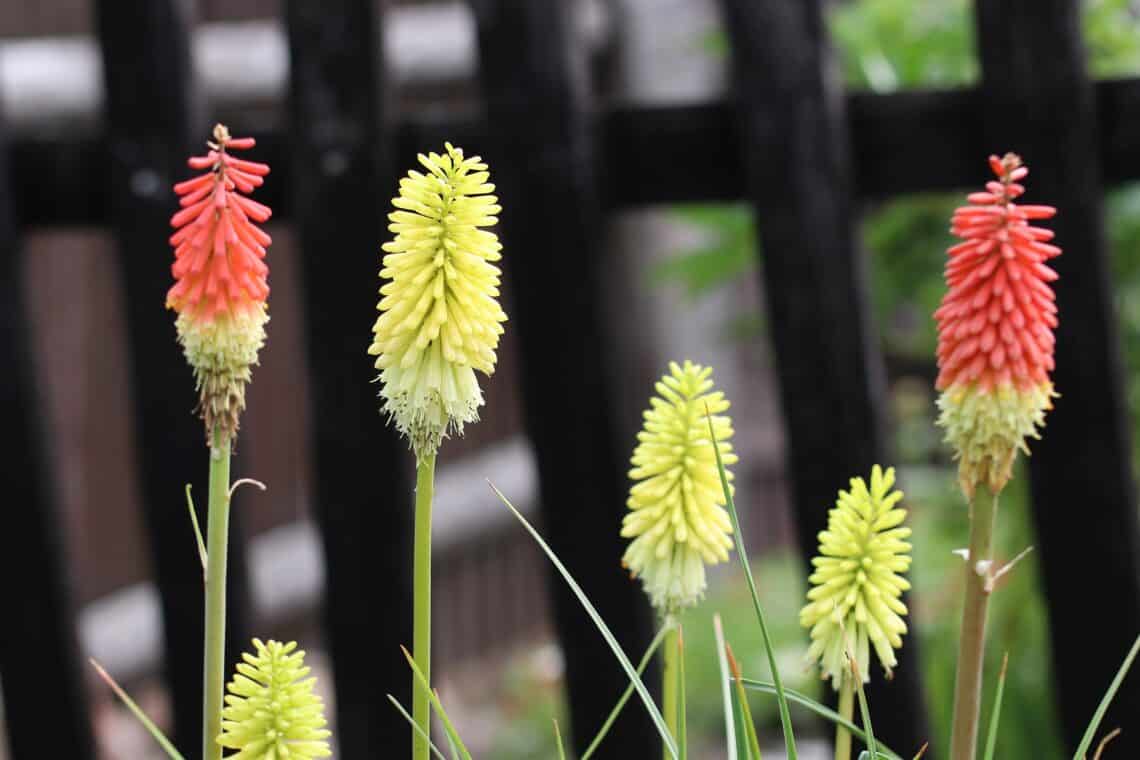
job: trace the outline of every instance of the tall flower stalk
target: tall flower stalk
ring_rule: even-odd
[[[1045,263],[1062,251],[1050,242],[1053,232],[1030,225],[1030,221],[1051,218],[1057,211],[1048,205],[1017,205],[1028,170],[1014,153],[988,159],[995,177],[982,191],[968,195],[969,205],[954,212],[951,231],[964,241],[949,249],[945,274],[949,290],[935,316],[938,324],[939,420],[959,462],[959,481],[970,505],[970,535],[966,569],[966,597],[963,614],[956,675],[951,760],[973,760],[976,751],[984,654],[986,615],[995,575],[992,554],[999,494],[1009,480],[1018,450],[1028,453],[1026,438],[1037,438],[1055,394],[1049,375],[1054,366],[1054,329],[1057,325],[1055,297],[1049,283],[1058,277]]]
[[[265,256],[271,238],[255,225],[270,218],[270,209],[245,196],[263,183],[268,166],[236,158],[228,151],[253,148],[252,138],[233,139],[221,124],[215,126],[207,155],[189,158],[189,167],[205,173],[174,186],[182,208],[170,220],[176,230],[170,239],[176,257],[171,270],[176,281],[167,294],[167,306],[177,312],[176,329],[185,355],[194,372],[199,395],[198,411],[204,422],[210,460],[206,571],[202,759],[221,760],[222,750],[220,743],[225,665],[226,583],[230,493],[230,452],[245,402],[245,389],[265,337],[268,289]]]
[[[726,561],[733,545],[731,521],[727,512],[712,438],[717,442],[726,465],[737,462],[729,440],[733,434],[730,418],[723,414],[730,406],[723,393],[714,389],[712,369],[687,361],[682,365],[670,363],[668,372],[655,384],[657,395],[651,398],[631,461],[630,478],[633,482],[620,535],[632,539],[621,561],[633,576],[640,579],[667,632],[663,645],[663,670],[662,709],[667,727],[676,739],[684,695],[678,693],[678,674],[683,666],[679,661],[677,614],[702,599],[707,585],[705,565]]]
[[[431,678],[431,516],[436,454],[444,438],[476,420],[483,398],[475,372],[493,375],[498,343],[507,317],[498,304],[501,248],[496,235],[485,228],[495,226],[500,209],[486,166],[479,157],[465,157],[462,150],[446,144],[444,153],[417,156],[427,174],[412,169],[401,181],[388,228],[396,237],[383,245],[381,301],[369,353],[376,356],[384,411],[409,442],[417,459],[414,577],[414,659],[428,684]],[[430,694],[413,682],[413,718],[424,736],[430,734]],[[413,731],[413,758],[428,759],[430,747],[419,731]]]

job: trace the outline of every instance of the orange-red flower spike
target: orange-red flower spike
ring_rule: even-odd
[[[235,157],[228,151],[255,147],[253,138],[231,138],[224,125],[216,125],[208,154],[188,159],[189,168],[206,172],[174,186],[181,208],[170,219],[175,231],[169,239],[176,257],[171,269],[176,282],[167,293],[167,306],[178,313],[177,329],[186,357],[194,369],[200,397],[200,412],[206,424],[208,440],[212,436],[232,437],[237,431],[239,414],[244,407],[244,389],[265,336],[268,267],[264,260],[272,238],[256,225],[271,218],[271,209],[243,195],[262,185],[270,167]]]
[[[1027,452],[1025,437],[1037,437],[1054,394],[1049,374],[1054,367],[1054,328],[1058,325],[1055,297],[1050,284],[1058,275],[1044,263],[1062,252],[1049,242],[1054,236],[1050,230],[1032,226],[1030,221],[1050,218],[1057,212],[1052,206],[1016,204],[1025,189],[1021,182],[1029,173],[1016,155],[1009,153],[1002,158],[991,156],[988,163],[996,176],[982,191],[969,194],[969,205],[955,210],[950,231],[964,241],[950,248],[944,274],[949,289],[934,317],[938,324],[938,359],[939,421],[958,453],[962,486],[969,496],[980,482],[997,492],[1006,484],[1018,448]]]

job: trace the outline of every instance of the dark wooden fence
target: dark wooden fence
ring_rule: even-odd
[[[750,199],[758,219],[801,548],[809,556],[837,486],[875,461],[889,461],[883,362],[869,314],[858,232],[860,202],[908,192],[972,188],[984,180],[988,153],[1017,150],[1033,169],[1032,197],[1058,206],[1060,328],[1056,382],[1063,395],[1032,458],[1032,487],[1064,735],[1073,746],[1140,624],[1137,514],[1107,263],[1102,204],[1104,184],[1140,178],[1140,80],[1091,82],[1086,74],[1077,0],[979,0],[976,15],[983,80],[979,87],[943,92],[844,95],[833,75],[820,0],[723,0],[735,61],[736,99],[694,106],[594,109],[571,63],[572,41],[561,6],[545,0],[473,0],[486,109],[480,116],[422,121],[387,112],[389,86],[379,65],[382,16],[373,0],[286,0],[285,11],[292,61],[288,130],[259,136],[258,158],[276,167],[261,199],[296,224],[302,244],[317,458],[315,507],[328,558],[325,626],[334,664],[341,752],[348,758],[401,756],[410,732],[381,696],[406,691],[407,670],[395,651],[408,637],[409,503],[376,503],[360,474],[410,495],[399,443],[379,417],[360,353],[371,319],[384,205],[408,156],[449,139],[489,158],[509,208],[503,223],[527,430],[536,447],[543,522],[548,535],[631,652],[646,644],[651,625],[639,590],[624,580],[615,558],[625,487],[606,373],[599,283],[606,267],[599,239],[606,213],[640,204]],[[176,0],[102,0],[96,3],[107,85],[106,132],[92,137],[17,140],[0,166],[0,378],[10,451],[0,475],[9,499],[0,548],[10,614],[0,626],[0,657],[14,757],[89,757],[93,751],[55,526],[55,503],[40,441],[18,274],[19,231],[36,226],[109,225],[116,229],[127,294],[148,523],[166,632],[167,669],[180,745],[194,747],[199,707],[199,573],[175,505],[200,450],[183,362],[154,306],[167,285],[166,224],[175,199],[167,190],[207,126],[189,77],[188,25]],[[550,591],[566,660],[574,739],[579,745],[595,728],[625,680],[575,602],[553,578]],[[927,735],[913,638],[895,684],[875,689],[876,727],[900,750],[918,746]],[[649,757],[656,742],[638,710],[629,710],[613,735],[611,757]],[[1140,681],[1132,679],[1121,692],[1106,724],[1128,726],[1140,710]],[[1137,756],[1137,735],[1128,729],[1112,748],[1119,757]],[[235,546],[235,600],[245,595],[242,546]],[[247,631],[235,603],[233,641]]]

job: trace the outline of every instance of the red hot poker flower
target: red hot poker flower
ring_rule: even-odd
[[[1058,277],[1044,262],[1060,254],[1061,249],[1046,242],[1054,236],[1051,230],[1030,226],[1029,220],[1052,218],[1057,210],[1049,206],[1019,206],[1013,201],[1025,192],[1019,181],[1029,173],[1011,153],[1002,160],[992,155],[989,163],[999,179],[988,183],[985,191],[968,195],[971,205],[955,210],[951,232],[966,240],[950,249],[945,274],[949,290],[935,316],[939,331],[938,356],[940,371],[936,387],[941,390],[956,384],[976,382],[985,391],[1011,382],[1023,388],[1048,382],[1048,374],[1053,368],[1054,329],[1057,324],[1055,297],[1048,283]]]
[[[226,440],[235,436],[244,402],[244,390],[264,340],[268,297],[266,249],[272,240],[256,224],[270,219],[271,209],[245,196],[264,183],[269,166],[236,158],[228,151],[253,148],[253,138],[231,138],[226,127],[216,125],[207,155],[188,159],[189,167],[207,172],[174,186],[182,208],[170,220],[176,231],[170,239],[176,257],[171,270],[176,281],[167,293],[167,306],[178,313],[176,325],[186,358],[194,370],[200,398],[199,411],[205,423],[208,441]]]
[[[964,241],[949,249],[945,275],[949,290],[934,315],[939,327],[937,388],[942,391],[939,424],[947,429],[947,440],[956,446],[960,460],[960,475],[964,489],[971,495],[976,483],[983,482],[996,491],[1005,485],[1017,450],[1026,450],[1025,436],[1036,436],[1054,394],[1049,374],[1054,367],[1054,328],[1058,325],[1055,297],[1050,284],[1058,275],[1044,263],[1062,252],[1060,248],[1049,243],[1054,232],[1030,225],[1029,221],[1052,218],[1057,210],[1047,205],[1019,205],[1014,201],[1026,191],[1021,182],[1029,173],[1015,154],[990,157],[989,163],[997,179],[987,183],[985,191],[968,195],[970,205],[955,210],[950,231]]]
[[[171,269],[176,281],[168,292],[167,305],[180,313],[188,310],[194,319],[212,320],[219,315],[246,310],[254,302],[264,303],[270,291],[266,281],[268,270],[264,260],[271,237],[255,225],[269,219],[272,212],[269,208],[243,195],[262,185],[269,170],[268,165],[243,160],[230,155],[229,150],[253,148],[253,138],[231,138],[223,125],[217,125],[208,154],[188,159],[190,168],[209,171],[197,177],[175,185],[181,208],[170,221],[177,231],[169,238],[177,257]]]

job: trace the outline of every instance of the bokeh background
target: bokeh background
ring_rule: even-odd
[[[17,181],[12,187],[33,372],[63,539],[59,556],[81,653],[101,659],[164,726],[174,715],[163,670],[164,632],[146,497],[140,418],[155,412],[137,402],[129,321],[137,311],[109,221],[47,226]],[[605,364],[595,368],[611,401],[613,449],[626,458],[653,382],[671,358],[707,363],[734,404],[740,507],[784,676],[793,688],[823,696],[821,685],[803,662],[807,639],[796,620],[806,581],[795,538],[780,401],[764,300],[765,257],[751,205],[743,202],[646,206],[607,215],[597,233],[601,297],[595,301]],[[567,659],[552,617],[547,571],[533,545],[484,487],[489,477],[530,514],[539,517],[540,484],[519,381],[528,361],[509,323],[496,375],[487,382],[484,420],[443,448],[436,522],[437,678],[444,700],[477,758],[552,758],[551,719],[568,720],[563,685]],[[935,747],[947,744],[962,578],[954,550],[966,543],[966,511],[934,419],[934,323],[950,214],[963,192],[861,201],[859,236],[869,280],[870,312],[887,370],[891,445],[915,529],[911,641],[918,645],[922,688]],[[321,406],[313,403],[314,356],[342,350],[357,373],[340,380],[366,385],[373,375],[363,344],[316,348],[306,322],[323,318],[304,294],[312,256],[362,256],[379,265],[378,240],[365,251],[325,251],[306,246],[289,218],[271,225],[272,323],[249,396],[236,472],[268,482],[267,494],[242,493],[240,532],[249,578],[248,624],[259,635],[302,640],[333,706],[337,694],[326,642],[326,543],[322,542],[314,474]],[[730,40],[714,0],[550,0],[561,7],[591,108],[677,106],[723,100],[731,88]],[[18,166],[21,147],[105,137],[109,129],[94,4],[88,0],[44,0],[0,5],[0,107]],[[965,0],[835,0],[824,15],[844,88],[872,93],[973,87],[981,82],[972,5]],[[263,0],[201,0],[183,5],[191,24],[196,142],[212,121],[225,121],[235,134],[277,134],[289,126],[290,44],[280,3]],[[483,108],[476,17],[466,3],[391,1],[383,11],[384,119],[451,123]],[[995,598],[991,619],[990,682],[1005,651],[1010,657],[998,755],[1005,760],[1065,757],[1038,554],[1030,554]],[[719,611],[746,673],[766,679],[767,667],[739,571],[731,565],[714,572],[707,601],[685,619],[691,732],[698,757],[719,757],[723,731],[710,614]],[[1140,184],[1125,183],[1106,193],[1105,219],[1130,429],[1140,420]],[[1140,76],[1140,5],[1133,0],[1085,0],[1079,4],[1089,70],[1097,79]],[[99,758],[157,758],[147,739],[99,683],[84,675]],[[1003,498],[998,552],[1008,558],[1036,541],[1024,471]],[[395,629],[408,624],[390,559],[380,559],[366,580]],[[378,530],[406,530],[386,494],[393,482],[364,471],[350,488],[365,504],[375,492]],[[762,740],[779,756],[779,733],[773,701],[754,699]],[[803,715],[806,755],[826,756],[829,728]],[[1097,626],[1114,626],[1112,608],[1085,619],[1088,647],[1097,647]],[[168,488],[169,521],[182,531],[181,482]],[[394,660],[394,652],[359,651],[343,655],[344,668],[371,659]],[[163,236],[131,249],[164,261],[170,256]],[[154,321],[173,324],[157,289],[146,306]],[[190,371],[170,403],[190,415]],[[400,463],[382,465],[407,481],[410,456],[387,442]],[[383,156],[393,175],[415,161],[411,152]],[[381,214],[386,194],[344,211]],[[566,415],[575,415],[575,386],[561,387]],[[275,164],[267,183],[286,182],[290,169]],[[1073,504],[1073,530],[1080,530],[1081,512],[1098,504]],[[548,251],[511,249],[507,257],[544,257]],[[344,156],[328,153],[329,173],[343,171]],[[17,578],[5,577],[5,594],[24,593]],[[189,527],[185,529],[186,563],[194,560]],[[1096,556],[1073,556],[1071,563],[1096,564]],[[69,179],[97,186],[99,174]],[[515,297],[508,268],[507,312]],[[177,602],[196,615],[197,598]],[[546,288],[588,287],[564,280]],[[379,695],[403,685],[374,684]],[[609,505],[617,525],[623,504]],[[616,568],[619,556],[595,556]],[[4,689],[5,703],[23,698]],[[372,706],[388,720],[388,704]],[[556,435],[560,420],[543,422]]]

